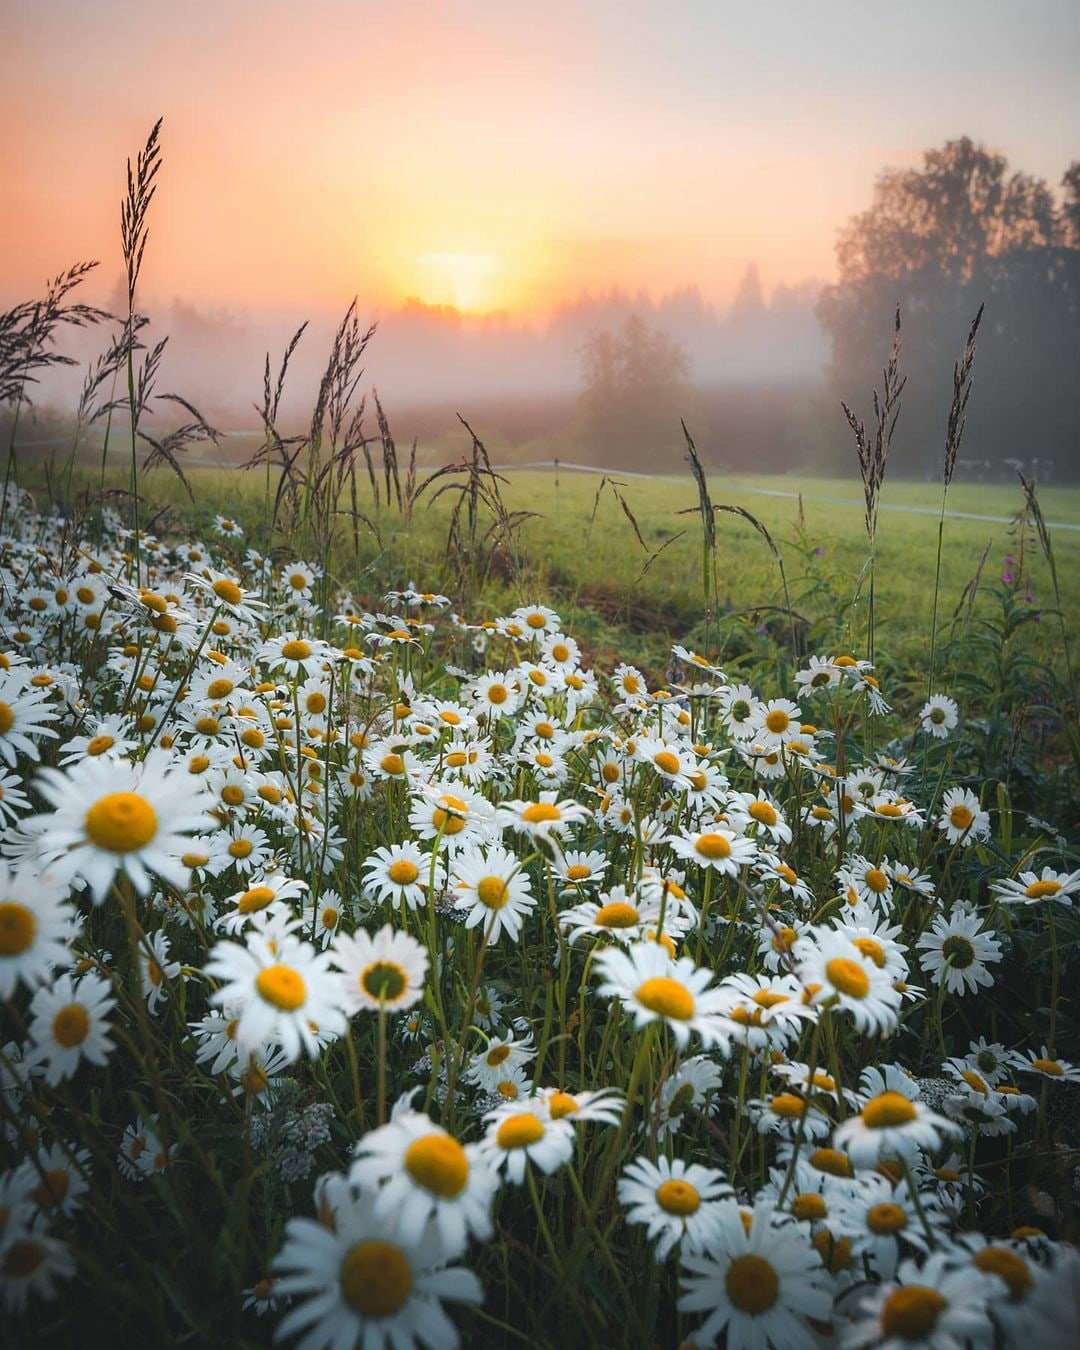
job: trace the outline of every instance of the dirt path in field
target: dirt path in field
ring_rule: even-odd
[[[651,474],[638,471],[625,471],[553,460],[508,464],[498,464],[491,466],[499,471],[547,468],[606,475],[623,479],[657,479],[667,481],[680,481],[685,475],[667,474]],[[860,499],[817,495],[749,486],[736,483],[731,485],[734,491],[777,498],[796,500],[801,496],[804,502],[850,506],[862,509],[864,504]],[[934,517],[940,516],[940,508],[881,502],[879,510]],[[1011,523],[1013,518],[962,511],[946,511],[945,519],[968,520],[1004,524]],[[1080,531],[1080,523],[1046,521],[1047,528],[1057,530]]]

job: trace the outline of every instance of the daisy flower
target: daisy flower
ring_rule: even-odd
[[[240,1053],[257,1052],[279,1043],[293,1062],[304,1051],[317,1058],[326,1040],[343,1034],[346,1025],[337,982],[330,969],[331,954],[320,953],[288,932],[268,938],[265,932],[251,931],[246,936],[246,943],[220,942],[213,947],[203,973],[223,983],[209,998],[212,1005],[233,1008],[237,1015],[236,1040]]]
[[[915,946],[921,951],[920,966],[950,993],[960,995],[977,992],[979,987],[991,987],[995,980],[986,967],[1002,959],[1001,947],[992,932],[981,931],[982,919],[958,905],[949,916],[940,915],[934,920],[930,931],[919,937]]]
[[[1017,878],[1007,878],[992,884],[991,889],[1004,903],[1019,903],[1034,905],[1044,901],[1056,900],[1070,905],[1074,896],[1080,893],[1080,870],[1065,874],[1045,866],[1040,874],[1030,871],[1021,872]]]
[[[833,1142],[835,1149],[845,1149],[856,1167],[873,1167],[882,1156],[909,1160],[913,1158],[917,1149],[933,1150],[939,1147],[943,1139],[961,1134],[959,1126],[932,1111],[918,1100],[919,1086],[904,1073],[889,1066],[865,1069],[861,1076],[862,1099],[859,1112],[841,1123],[833,1133]]]
[[[203,811],[204,791],[197,779],[177,768],[167,751],[154,750],[139,765],[88,758],[64,773],[54,769],[43,769],[34,785],[55,811],[35,818],[48,830],[41,847],[50,873],[59,881],[85,880],[96,905],[101,903],[118,870],[125,872],[139,896],[150,890],[150,873],[155,873],[180,890],[186,889],[191,871],[180,861],[189,844],[185,836],[209,829],[215,822]]]
[[[617,1089],[605,1088],[593,1091],[572,1092],[553,1087],[538,1090],[535,1098],[546,1110],[552,1120],[567,1119],[573,1123],[594,1122],[610,1125],[617,1125],[621,1119],[626,1105],[624,1096]]]
[[[757,706],[753,719],[753,736],[768,749],[778,749],[801,735],[802,712],[797,705],[786,699],[775,699]]]
[[[272,671],[279,671],[292,681],[299,681],[302,671],[304,679],[319,676],[324,667],[335,655],[334,649],[324,641],[306,639],[296,631],[269,638],[256,652],[256,659],[267,666]]]
[[[361,929],[350,935],[338,934],[332,946],[333,962],[340,972],[339,983],[342,1002],[350,1015],[360,1011],[405,1011],[423,998],[424,979],[428,968],[428,953],[414,938],[402,931],[395,931],[387,923],[373,937]]]
[[[184,580],[208,597],[218,610],[246,626],[254,626],[264,617],[267,605],[257,598],[253,592],[246,589],[230,575],[207,568],[204,574],[191,572],[184,574]]]
[[[306,882],[288,878],[282,873],[274,873],[253,881],[251,886],[229,896],[225,903],[231,908],[216,920],[214,926],[232,935],[237,934],[252,921],[253,916],[261,913],[272,905],[301,898],[308,888]]]
[[[465,924],[468,929],[482,924],[485,938],[493,944],[504,930],[512,941],[519,936],[523,917],[535,908],[536,900],[531,894],[531,883],[518,858],[498,843],[483,850],[474,850],[458,856],[452,864],[451,879],[455,895],[455,908],[465,913]]]
[[[69,943],[77,931],[74,913],[67,901],[67,889],[50,872],[40,876],[35,864],[25,861],[12,870],[0,861],[0,1001],[9,999],[19,983],[31,987],[46,982],[53,968],[70,963]]]
[[[769,1201],[758,1200],[747,1224],[739,1206],[733,1201],[721,1201],[705,1255],[683,1254],[683,1293],[678,1304],[680,1311],[708,1313],[695,1335],[712,1344],[723,1333],[729,1347],[785,1346],[795,1350],[809,1350],[817,1343],[805,1319],[828,1320],[833,1305],[826,1271],[805,1230],[777,1212]]]
[[[919,722],[921,729],[928,732],[937,739],[946,739],[950,731],[957,727],[959,711],[956,702],[946,695],[933,695],[924,705],[919,714]]]
[[[5,768],[0,767],[0,827],[14,823],[21,815],[29,810],[31,804],[23,789],[23,782],[19,777]]]
[[[1036,1055],[1035,1050],[1028,1050],[1025,1056],[1015,1052],[1012,1057],[1012,1062],[1016,1068],[1022,1072],[1033,1072],[1047,1079],[1080,1082],[1080,1068],[1065,1060],[1052,1056],[1044,1044]]]
[[[938,828],[944,832],[949,843],[961,841],[965,848],[975,841],[989,837],[989,813],[981,808],[977,797],[971,791],[955,786],[945,793],[942,804],[942,812],[938,820]]]
[[[519,1185],[524,1181],[526,1160],[546,1174],[551,1174],[572,1158],[575,1137],[572,1127],[566,1118],[553,1119],[545,1106],[534,1098],[528,1101],[505,1103],[487,1114],[488,1130],[481,1144],[486,1160],[499,1171],[504,1171],[510,1182]]]
[[[798,974],[814,1007],[826,1004],[838,1010],[850,1013],[857,1029],[867,1034],[887,1034],[896,1029],[901,999],[887,970],[883,969],[842,931],[816,926],[799,944]]]
[[[109,1038],[108,1014],[115,1006],[111,984],[95,972],[89,972],[77,979],[66,971],[49,987],[37,990],[30,1006],[32,1048],[28,1054],[28,1064],[35,1066],[43,1064],[45,1080],[51,1087],[73,1075],[83,1060],[102,1067],[114,1047]]]
[[[757,856],[757,845],[753,840],[739,835],[725,826],[718,825],[711,830],[699,833],[681,834],[669,836],[667,841],[677,856],[705,868],[710,868],[724,875],[736,876],[741,868],[752,863]]]
[[[432,1221],[415,1240],[404,1238],[396,1214],[376,1214],[376,1196],[369,1191],[355,1195],[339,1191],[331,1225],[293,1216],[286,1225],[284,1242],[274,1259],[275,1295],[303,1297],[278,1324],[276,1340],[303,1332],[303,1350],[335,1350],[363,1344],[365,1350],[417,1350],[421,1347],[446,1346],[453,1350],[459,1343],[458,1333],[443,1306],[443,1301],[479,1304],[484,1294],[475,1275],[466,1268],[445,1266],[457,1252],[447,1248]]]
[[[404,902],[411,910],[426,904],[427,888],[432,875],[432,857],[421,850],[417,844],[408,842],[379,848],[364,861],[363,868],[364,874],[363,893],[380,901],[388,901],[394,904]],[[435,860],[434,881],[436,890],[441,889],[446,879],[442,860]]]
[[[540,793],[537,801],[511,800],[501,802],[496,813],[498,823],[504,828],[513,828],[517,833],[541,839],[549,839],[553,836],[559,836],[572,826],[590,818],[591,813],[588,808],[570,799],[557,800],[557,791],[549,790]]]
[[[627,1208],[626,1223],[647,1225],[647,1240],[657,1239],[656,1258],[662,1262],[678,1243],[682,1252],[697,1252],[708,1246],[711,1233],[718,1216],[720,1202],[731,1197],[732,1189],[720,1171],[697,1164],[661,1157],[657,1164],[642,1155],[625,1168],[617,1187],[618,1201]]]
[[[636,942],[641,938],[644,926],[658,923],[661,905],[655,900],[639,903],[636,896],[628,895],[623,886],[616,886],[609,891],[599,893],[598,902],[584,901],[558,915],[559,925],[566,934],[568,943],[572,945],[585,936],[609,936],[623,943]],[[678,918],[673,913],[665,918]]]
[[[941,1242],[949,1217],[929,1201],[926,1195],[920,1197],[921,1212],[916,1210],[906,1186],[896,1187],[890,1178],[876,1174],[869,1174],[860,1178],[857,1187],[837,1195],[830,1206],[830,1228],[836,1236],[846,1237],[852,1243],[852,1255],[866,1259],[874,1273],[886,1279],[894,1277],[904,1246],[911,1246],[922,1252],[928,1251],[927,1227],[932,1232],[935,1242]]]
[[[0,756],[10,768],[15,768],[18,755],[22,754],[35,761],[40,759],[37,741],[43,738],[57,739],[58,733],[47,724],[56,720],[59,713],[47,704],[51,694],[48,688],[38,688],[23,683],[13,671],[0,673]]]
[[[723,1075],[718,1065],[705,1055],[697,1055],[682,1061],[677,1071],[665,1080],[660,1094],[658,1136],[663,1137],[679,1130],[687,1113],[692,1111],[704,1115],[715,1115],[719,1105],[718,1091],[723,1081]]]
[[[38,1150],[34,1174],[38,1179],[32,1194],[33,1199],[43,1213],[70,1216],[79,1208],[82,1197],[89,1191],[88,1175],[91,1169],[91,1154],[88,1148],[70,1148],[54,1144]]]
[[[181,976],[181,962],[169,960],[170,940],[160,929],[151,934],[144,935],[143,941],[150,951],[141,946],[137,949],[141,991],[146,999],[149,1011],[154,1012],[166,995],[169,983]]]
[[[511,1036],[494,1038],[488,1042],[487,1048],[473,1058],[463,1076],[465,1080],[489,1091],[495,1091],[509,1069],[522,1068],[536,1056],[531,1033],[521,1041],[517,1041]]]
[[[8,1244],[0,1255],[0,1302],[10,1315],[22,1312],[30,1295],[47,1302],[56,1297],[58,1281],[69,1279],[77,1272],[75,1259],[63,1243],[48,1234],[44,1220],[39,1220]]]
[[[838,1342],[842,1350],[861,1350],[862,1346],[880,1350],[910,1350],[915,1345],[927,1350],[954,1350],[961,1345],[969,1347],[993,1344],[993,1330],[988,1315],[988,1305],[994,1290],[990,1277],[971,1266],[950,1269],[949,1253],[935,1251],[920,1268],[914,1259],[905,1259],[898,1268],[896,1280],[884,1284],[859,1298],[848,1325],[842,1328]]]
[[[555,872],[568,886],[577,887],[597,883],[601,880],[608,865],[607,855],[601,851],[565,850],[555,867]]]
[[[719,989],[707,989],[713,975],[710,970],[696,967],[689,957],[673,960],[663,946],[645,941],[625,951],[608,947],[595,957],[595,967],[602,980],[599,993],[621,998],[624,1007],[633,1012],[637,1029],[659,1019],[668,1025],[680,1049],[687,1045],[691,1031],[696,1032],[706,1047],[717,1046],[726,1054],[729,1042],[723,1019],[723,995]]]
[[[476,680],[469,691],[476,703],[479,711],[490,719],[514,716],[521,702],[521,696],[516,676],[506,672],[489,672]]]
[[[774,842],[790,843],[792,838],[791,828],[783,818],[779,808],[768,796],[747,792],[735,794],[728,799],[727,807],[733,819],[732,823],[743,834],[753,825],[756,834],[767,833]]]
[[[356,1147],[356,1159],[348,1173],[350,1182],[375,1194],[375,1215],[394,1218],[403,1241],[417,1242],[432,1219],[446,1251],[463,1251],[469,1234],[483,1242],[492,1235],[490,1209],[499,1179],[485,1164],[479,1144],[464,1146],[422,1112],[395,1111],[391,1122],[366,1134]]]
[[[167,1151],[156,1132],[157,1118],[152,1116],[149,1121],[139,1117],[127,1126],[122,1137],[117,1162],[118,1169],[127,1180],[140,1181],[151,1175],[164,1172],[177,1147],[174,1143]]]
[[[494,832],[495,813],[491,805],[478,790],[464,783],[455,781],[447,784],[430,783],[421,786],[410,810],[410,825],[419,840],[438,840],[441,848],[452,854],[490,838]]]

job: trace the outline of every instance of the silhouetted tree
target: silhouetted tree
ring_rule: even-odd
[[[582,445],[601,462],[624,468],[656,468],[659,461],[675,455],[680,443],[680,417],[692,416],[692,391],[688,382],[690,363],[683,348],[662,330],[652,328],[636,313],[629,316],[618,331],[594,331],[581,349],[584,389],[579,402],[578,430]]]
[[[925,153],[922,169],[888,169],[877,180],[871,209],[852,218],[838,240],[839,281],[824,290],[817,311],[833,345],[833,381],[839,394],[859,400],[873,386],[887,347],[890,316],[899,302],[904,319],[904,366],[910,376],[897,442],[899,470],[935,472],[939,464],[954,361],[976,309],[986,301],[965,456],[998,461],[1008,458],[1054,460],[1059,473],[1080,471],[1080,394],[1075,375],[1080,352],[1080,163],[1066,172],[1060,202],[1041,179],[1009,170],[1006,159],[964,138]]]

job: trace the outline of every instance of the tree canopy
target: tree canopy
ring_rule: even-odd
[[[837,245],[840,279],[822,293],[818,313],[833,345],[833,383],[849,401],[866,398],[886,354],[891,316],[898,302],[904,319],[903,368],[911,374],[897,444],[909,471],[930,472],[940,463],[953,366],[974,313],[986,302],[964,456],[999,463],[1007,458],[1051,460],[1059,477],[1080,474],[1080,383],[1075,379],[1080,352],[1080,161],[1069,166],[1057,195],[1043,180],[1009,168],[1006,159],[965,137],[924,153],[922,168],[887,169],[876,181],[872,205],[842,228]]]

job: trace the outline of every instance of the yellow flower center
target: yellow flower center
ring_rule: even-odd
[[[964,830],[970,827],[975,817],[968,807],[962,804],[957,804],[951,809],[949,817],[950,823],[955,829]]]
[[[53,1036],[57,1043],[66,1048],[72,1048],[83,1043],[89,1033],[90,1025],[89,1018],[83,1006],[77,1003],[71,1003],[60,1009],[53,1018],[52,1027]]]
[[[237,903],[237,911],[242,914],[249,914],[261,910],[271,903],[276,897],[276,892],[270,887],[259,885],[249,889],[242,895]]]
[[[899,818],[904,815],[904,811],[902,807],[894,803],[880,803],[875,808],[875,813],[880,816],[892,818]]]
[[[0,902],[0,957],[18,956],[28,948],[33,941],[37,928],[37,921],[32,911],[20,903],[12,901]]]
[[[971,1070],[964,1070],[961,1075],[964,1081],[975,1091],[983,1095],[988,1095],[988,1089],[987,1085],[980,1075]]]
[[[282,647],[282,655],[285,660],[297,662],[308,659],[312,654],[312,648],[307,641],[300,639],[293,639],[284,643]]]
[[[685,1022],[693,1017],[695,1008],[694,999],[684,985],[672,978],[664,976],[649,978],[639,986],[636,992],[636,998],[645,1008],[663,1017]]]
[[[222,789],[221,796],[223,802],[228,806],[235,807],[244,803],[245,795],[243,788],[236,784],[229,784]]]
[[[1053,1060],[1045,1058],[1038,1058],[1033,1060],[1033,1067],[1048,1075],[1055,1076],[1062,1076],[1064,1072],[1060,1064]]]
[[[679,773],[681,765],[678,756],[669,751],[660,751],[653,757],[653,761],[662,772],[673,775]]]
[[[547,1106],[552,1119],[561,1119],[577,1113],[580,1109],[577,1102],[573,1096],[560,1090],[555,1090],[548,1099]]]
[[[433,1194],[447,1199],[457,1197],[466,1187],[469,1175],[469,1163],[462,1145],[447,1134],[431,1133],[414,1140],[407,1148],[404,1155],[405,1168],[415,1182]]]
[[[1039,899],[1056,895],[1061,890],[1061,883],[1055,880],[1040,880],[1029,884],[1024,893],[1028,899]]]
[[[806,1113],[806,1104],[802,1098],[790,1093],[781,1093],[773,1097],[770,1104],[770,1108],[775,1115],[788,1119],[799,1119]]]
[[[827,1174],[842,1177],[850,1177],[852,1173],[852,1167],[849,1158],[841,1151],[826,1147],[821,1147],[813,1151],[810,1156],[809,1161],[814,1168]]]
[[[115,743],[114,737],[104,734],[95,737],[90,740],[87,746],[87,751],[88,755],[95,757],[99,756],[109,750]]]
[[[413,1284],[412,1270],[402,1250],[392,1243],[376,1240],[366,1240],[357,1243],[347,1252],[340,1267],[339,1278],[343,1299],[363,1317],[374,1319],[387,1318],[398,1312],[408,1300]]]
[[[212,589],[219,599],[230,605],[236,605],[240,603],[243,593],[239,585],[226,578],[222,578],[213,583]]]
[[[389,879],[396,885],[410,885],[416,882],[419,874],[419,869],[413,862],[407,859],[399,859],[392,863],[388,870]]]
[[[772,948],[779,953],[789,952],[798,938],[797,930],[786,926],[780,929],[777,935],[773,937],[771,944]]]
[[[869,992],[870,980],[865,970],[858,962],[845,958],[835,958],[826,963],[826,974],[833,987],[849,997],[860,999],[865,998]]]
[[[561,813],[557,807],[551,803],[540,802],[531,804],[525,808],[522,814],[522,820],[527,823],[532,824],[561,820]]]
[[[884,1236],[895,1234],[907,1226],[907,1215],[901,1206],[891,1203],[881,1203],[871,1207],[867,1214],[867,1225],[872,1233]]]
[[[499,1125],[496,1135],[496,1143],[505,1150],[526,1147],[540,1140],[544,1133],[544,1124],[532,1113],[519,1113],[509,1117]]]
[[[613,928],[629,928],[639,922],[639,911],[629,904],[622,902],[612,902],[600,907],[593,922],[598,926]]]
[[[950,961],[952,968],[961,970],[969,968],[975,962],[975,951],[972,943],[965,937],[954,934],[945,939],[942,946],[942,956]]]
[[[439,798],[440,805],[433,814],[433,823],[437,830],[441,830],[446,834],[454,835],[464,829],[466,823],[465,818],[469,808],[465,801],[451,794],[447,794]]]
[[[660,1207],[669,1213],[681,1216],[693,1214],[700,1207],[701,1201],[699,1192],[693,1185],[683,1180],[672,1179],[664,1182],[656,1189],[655,1197]]]
[[[861,1116],[864,1125],[872,1129],[879,1129],[902,1126],[916,1119],[918,1112],[914,1104],[901,1093],[894,1091],[886,1091],[871,1099],[862,1109]]]
[[[948,1305],[945,1298],[930,1286],[908,1285],[897,1289],[886,1298],[881,1310],[881,1327],[886,1338],[899,1338],[914,1341],[924,1340],[934,1328],[940,1315]]]
[[[865,881],[868,888],[876,894],[884,893],[888,889],[889,879],[886,873],[879,868],[869,868],[865,874]]]
[[[1020,1255],[1005,1247],[999,1246],[987,1246],[976,1253],[973,1258],[974,1265],[985,1273],[997,1275],[1007,1285],[1012,1300],[1017,1301],[1023,1298],[1032,1286],[1032,1276],[1028,1264]]]
[[[885,967],[885,950],[880,943],[873,938],[865,937],[855,937],[853,943],[863,955],[873,962],[880,969]]]
[[[503,684],[496,683],[489,686],[486,693],[488,701],[496,705],[501,705],[509,698],[509,692]]]
[[[741,1311],[753,1315],[758,1315],[765,1312],[774,1305],[779,1294],[779,1278],[773,1266],[764,1258],[752,1252],[732,1260],[725,1275],[725,1289],[732,1304]]]
[[[228,847],[228,852],[234,859],[244,859],[250,856],[253,851],[253,845],[251,841],[243,838],[239,838],[231,842]]]
[[[207,687],[207,696],[212,699],[219,700],[226,698],[234,689],[234,685],[232,681],[224,677],[221,677],[211,682]]]
[[[775,734],[779,734],[785,731],[791,723],[791,717],[782,709],[773,709],[765,716],[765,725],[769,731]]]
[[[70,1186],[70,1177],[67,1171],[60,1168],[45,1170],[41,1180],[33,1192],[34,1200],[43,1208],[50,1208],[60,1205],[67,1196]]]
[[[41,1266],[47,1255],[45,1247],[40,1243],[32,1239],[22,1239],[14,1242],[10,1245],[0,1261],[0,1273],[13,1280],[28,1278]]]
[[[467,757],[464,752],[456,751],[449,753],[446,757],[446,765],[453,768],[462,767],[467,763]]]
[[[822,1195],[815,1193],[804,1193],[797,1196],[792,1203],[792,1213],[798,1220],[811,1220],[816,1221],[824,1219],[827,1215],[827,1207]]]
[[[106,851],[124,854],[144,848],[157,834],[157,815],[150,803],[135,792],[117,792],[106,795],[93,804],[87,812],[84,821],[86,832],[92,843]]]
[[[695,843],[695,850],[708,860],[725,859],[731,855],[731,847],[729,841],[722,835],[715,833],[706,833],[699,836]]]
[[[387,961],[376,961],[363,970],[359,978],[360,987],[371,997],[382,1002],[393,1002],[399,999],[408,988],[408,977],[404,969],[398,964]]]
[[[389,775],[401,775],[404,771],[404,762],[402,756],[396,753],[389,753],[380,759],[380,766],[383,771]]]
[[[748,810],[751,817],[755,820],[767,826],[776,826],[778,819],[777,811],[767,802],[758,800],[750,803]]]
[[[495,876],[486,876],[480,880],[476,888],[477,896],[481,903],[491,910],[498,910],[505,906],[509,899],[509,889],[505,880]]]
[[[292,1012],[303,1006],[306,1000],[306,987],[302,976],[292,968],[279,963],[261,970],[256,979],[256,989],[264,1000],[280,1010],[287,1012]]]

